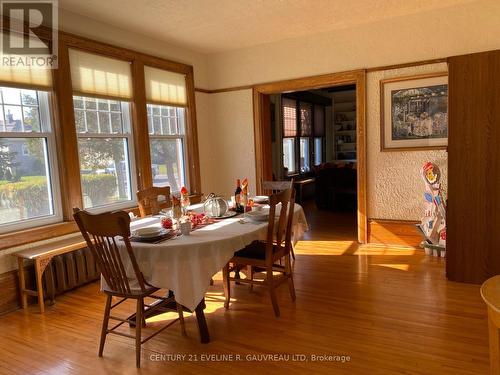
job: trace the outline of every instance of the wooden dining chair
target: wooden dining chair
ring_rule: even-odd
[[[262,188],[263,194],[268,195],[270,195],[275,194],[287,189],[293,189],[294,180],[292,178],[291,180],[281,181],[262,181]],[[295,255],[293,246],[293,242],[292,244],[291,253],[292,258],[295,260]]]
[[[294,210],[294,201],[295,197],[293,189],[287,189],[279,193],[275,194],[270,197],[270,202],[269,219],[266,241],[255,241],[250,245],[241,250],[237,251],[229,262],[223,269],[223,282],[225,297],[225,308],[229,308],[230,296],[230,281],[253,284],[263,285],[267,287],[269,291],[274,311],[276,317],[280,317],[280,312],[277,300],[276,292],[276,288],[284,282],[288,282],[289,290],[292,300],[295,301],[295,293],[290,255],[291,247],[291,239]],[[230,273],[245,267],[253,267],[248,278],[242,279],[230,276]],[[262,269],[266,275],[263,281],[253,279],[253,269]],[[278,220],[276,217],[276,211],[277,207],[281,202],[281,207]],[[284,258],[284,265],[278,264]],[[273,272],[277,272],[280,276],[275,276]]]
[[[141,345],[165,329],[180,320],[182,334],[186,335],[182,309],[173,296],[168,298],[154,295],[160,288],[154,287],[146,282],[135,258],[130,241],[130,217],[125,211],[118,211],[110,213],[94,214],[74,208],[74,214],[75,220],[98,266],[104,280],[102,290],[107,296],[102,327],[99,350],[99,356],[102,357],[106,336],[111,333],[135,339],[136,355],[136,366],[140,368],[141,352]],[[157,304],[144,304],[145,297],[160,301],[175,304],[179,317],[142,340],[141,329],[145,322],[145,312],[150,313],[158,309],[164,309]],[[128,299],[136,300],[136,315],[125,319],[109,315],[110,311]],[[115,330],[126,322],[135,326],[135,336],[121,332]],[[133,268],[133,276],[127,275],[121,255],[126,253]],[[121,253],[117,244],[119,240],[123,241],[126,252]],[[120,322],[111,328],[107,327],[110,319]],[[112,297],[121,298],[118,302],[112,304]]]
[[[137,199],[141,218],[149,215],[155,215],[159,213],[161,209],[171,207],[170,192],[170,186],[164,187],[152,187],[141,190],[137,192]],[[161,195],[165,197],[165,200],[160,200]]]

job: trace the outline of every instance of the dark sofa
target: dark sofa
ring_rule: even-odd
[[[342,164],[326,163],[316,168],[315,172],[316,178],[316,192],[315,196],[316,204],[319,209],[328,209],[336,211],[355,211],[357,206],[357,171],[354,164]]]

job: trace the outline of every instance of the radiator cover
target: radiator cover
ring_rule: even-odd
[[[90,250],[86,248],[60,255],[55,256],[47,267],[44,273],[44,287],[47,297],[54,301],[54,296],[99,279],[100,274],[95,261]]]

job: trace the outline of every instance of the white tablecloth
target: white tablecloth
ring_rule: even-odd
[[[267,232],[267,223],[256,223],[247,221],[244,225],[239,222],[240,218],[236,217],[222,220],[191,232],[189,236],[182,236],[157,244],[132,242],[132,247],[140,268],[146,280],[156,287],[168,289],[174,292],[177,302],[193,311],[203,298],[208,288],[211,277],[222,269],[236,252],[256,240],[265,239]],[[302,207],[295,203],[294,222],[294,241],[296,242],[308,228],[307,222]],[[131,230],[143,227],[160,225],[158,217],[149,217],[131,222]],[[123,252],[122,257],[128,275],[133,275],[133,271],[128,257]],[[122,245],[122,253],[125,248],[122,241],[117,242]],[[199,209],[196,204],[194,209]]]

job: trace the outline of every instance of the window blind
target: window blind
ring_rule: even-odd
[[[301,136],[310,136],[311,134],[312,122],[312,105],[308,103],[300,102],[300,112],[301,120],[300,122]]]
[[[283,121],[284,137],[295,137],[297,134],[297,121],[296,123],[297,116],[296,105],[296,101],[291,99],[284,98],[282,99],[283,117]]]
[[[150,67],[146,66],[144,71],[145,75],[146,93],[146,98],[149,103],[169,105],[180,106],[187,106],[186,84],[185,75],[160,69]]]
[[[321,137],[325,135],[325,107],[317,105],[315,105],[314,108],[314,132],[315,136],[320,137]]]
[[[69,53],[72,84],[74,93],[86,96],[94,96],[112,99],[130,100],[132,97],[132,88],[131,65],[129,62],[81,51],[70,48]]]
[[[2,55],[3,62],[0,67],[0,83],[5,86],[27,86],[42,89],[46,89],[52,87],[52,70],[45,67],[27,66],[21,66],[16,58],[20,56],[3,54]],[[22,44],[23,36],[20,35],[10,34],[11,43],[18,44]],[[3,40],[4,35],[0,31],[0,40]],[[17,39],[19,43],[15,43]],[[8,64],[5,63],[7,60]]]

